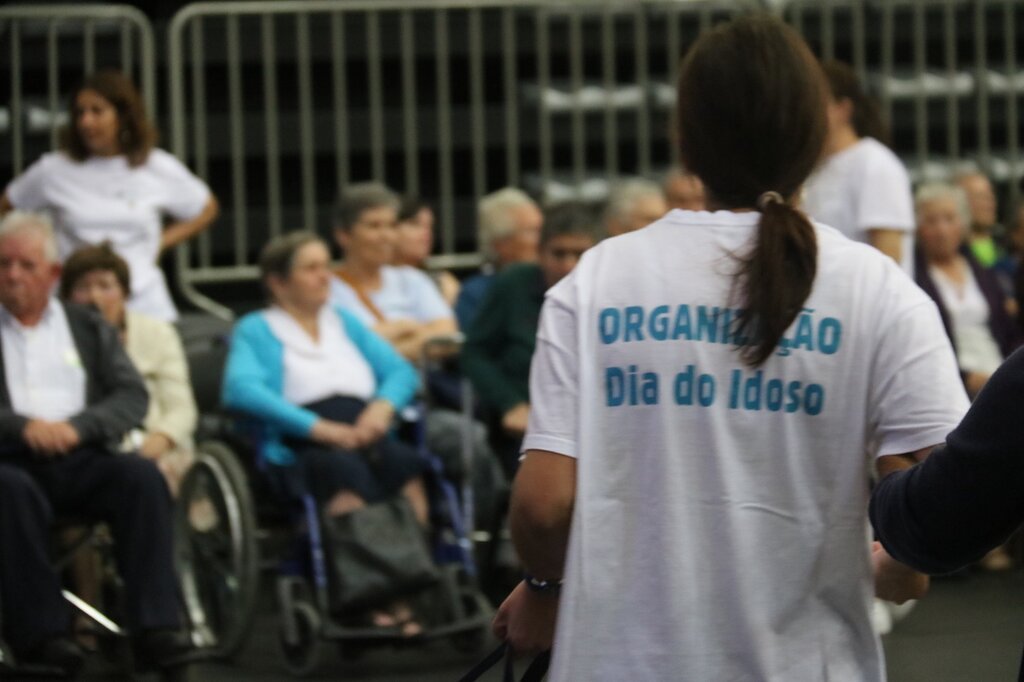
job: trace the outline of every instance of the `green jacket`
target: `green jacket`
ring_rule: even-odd
[[[462,353],[462,368],[485,406],[501,415],[519,403],[529,402],[529,370],[534,348],[540,313],[546,288],[542,271],[537,264],[516,264],[497,275],[466,334],[466,339]]]

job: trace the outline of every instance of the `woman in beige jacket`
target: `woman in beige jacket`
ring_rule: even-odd
[[[176,496],[182,479],[193,460],[193,435],[197,420],[197,412],[182,344],[176,330],[167,322],[126,310],[125,304],[130,292],[130,276],[126,262],[113,251],[108,242],[99,245],[85,247],[72,254],[64,264],[60,291],[62,299],[93,306],[119,331],[127,352],[143,379],[150,396],[149,409],[141,429],[130,432],[126,437],[126,448],[138,451],[142,456],[155,460],[166,479],[172,495]]]

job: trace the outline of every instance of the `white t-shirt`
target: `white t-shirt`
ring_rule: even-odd
[[[949,316],[955,340],[958,362],[961,369],[966,372],[993,373],[1003,361],[1002,353],[988,326],[990,315],[989,305],[970,268],[966,267],[966,280],[962,286],[956,284],[940,269],[932,267],[930,273]]]
[[[321,308],[318,318],[319,340],[314,340],[290,314],[275,306],[262,313],[274,335],[283,344],[283,397],[295,405],[303,405],[334,396],[348,396],[368,401],[374,396],[377,384],[372,368],[345,331],[341,318],[331,306],[326,305]]]
[[[609,239],[589,250],[574,271],[546,294],[531,371],[531,416],[523,448],[547,450],[577,458],[576,496],[554,652],[552,680],[716,680],[772,682],[883,681],[882,651],[868,619],[873,588],[867,536],[867,456],[909,452],[941,442],[969,407],[936,306],[889,258],[824,226],[816,226],[820,261],[812,293],[775,354],[756,370],[744,365],[725,331],[735,315],[727,303],[736,265],[729,253],[743,253],[755,235],[759,213],[673,211],[644,230]]]
[[[873,138],[865,137],[850,147],[826,158],[805,183],[803,198],[804,210],[815,220],[835,228],[851,239],[862,242],[868,242],[868,229],[877,228],[904,231],[901,253],[901,266],[913,277],[913,237],[915,221],[910,179],[902,163],[890,149]]]
[[[384,266],[381,270],[382,288],[369,294],[371,300],[387,321],[405,319],[423,323],[453,318],[453,311],[445,301],[437,286],[426,273],[410,266]],[[373,314],[362,302],[355,291],[344,281],[336,277],[331,280],[330,302],[353,313],[367,326],[373,327],[378,321]]]
[[[13,206],[22,210],[47,210],[52,214],[57,231],[59,254],[62,261],[80,247],[108,240],[130,267],[132,294],[127,306],[132,310],[168,321],[176,320],[177,314],[158,263],[164,214],[177,221],[194,218],[202,211],[211,196],[208,186],[168,152],[154,148],[143,165],[130,167],[125,156],[91,157],[81,162],[75,161],[62,152],[47,153],[7,186],[6,193]]]

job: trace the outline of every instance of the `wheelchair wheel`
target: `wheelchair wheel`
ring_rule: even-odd
[[[316,609],[307,601],[297,600],[291,606],[292,614],[295,624],[295,641],[289,641],[283,620],[279,628],[279,642],[283,653],[286,667],[293,676],[306,677],[315,672],[319,666],[321,657],[320,618]]]
[[[175,512],[176,536],[176,564],[194,641],[197,646],[210,648],[215,656],[227,659],[237,655],[246,642],[254,617],[258,594],[259,564],[254,507],[246,475],[233,452],[222,443],[210,441],[197,445],[196,459],[183,481]]]

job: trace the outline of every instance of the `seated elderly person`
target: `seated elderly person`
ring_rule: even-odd
[[[383,185],[369,183],[352,186],[342,193],[336,209],[335,236],[344,253],[344,260],[331,283],[331,302],[352,314],[387,340],[407,359],[416,362],[422,358],[425,345],[430,338],[454,333],[456,329],[453,313],[430,278],[421,270],[407,266],[392,266],[398,234],[397,221],[398,197]],[[440,457],[449,476],[459,478],[463,470],[462,445],[461,396],[458,377],[452,371],[442,370],[428,374],[428,389],[436,402],[451,409],[431,409],[426,420],[426,445]],[[474,461],[474,486],[481,515],[504,483],[494,469],[495,459],[487,443],[487,437],[482,425],[476,424],[472,430]]]
[[[396,266],[410,266],[424,271],[436,285],[447,305],[452,306],[458,297],[461,285],[458,279],[448,270],[427,271],[427,262],[434,247],[434,236],[435,214],[430,205],[416,196],[409,196],[402,200],[398,215],[398,228],[394,260],[392,264]]]
[[[149,407],[141,429],[135,429],[128,434],[128,444],[141,455],[156,462],[166,479],[172,495],[176,497],[182,478],[194,459],[192,439],[197,420],[197,410],[189,379],[188,368],[181,340],[170,323],[125,309],[131,290],[130,273],[126,262],[114,252],[109,243],[85,247],[73,253],[64,264],[60,288],[61,299],[75,303],[95,307],[107,321],[117,329],[130,359],[143,377],[150,398]]]
[[[539,206],[524,191],[507,186],[483,197],[478,203],[478,243],[485,259],[481,272],[465,280],[455,304],[455,312],[460,328],[464,331],[468,329],[497,273],[516,263],[536,261],[543,216]]]
[[[328,246],[312,232],[292,232],[270,241],[260,256],[260,272],[271,303],[267,309],[245,315],[235,327],[226,364],[222,398],[225,406],[256,418],[263,428],[261,454],[273,479],[289,497],[310,491],[328,516],[337,516],[402,493],[408,500],[420,524],[427,525],[428,503],[422,477],[424,463],[415,450],[388,437],[396,411],[407,405],[418,387],[416,371],[389,345],[351,313],[328,302],[331,278]],[[412,636],[419,630],[404,607],[372,614],[376,626],[403,625],[403,632]],[[371,457],[366,454],[371,445],[376,453]]]
[[[340,197],[335,212],[335,237],[343,252],[344,259],[331,282],[330,298],[332,303],[347,310],[389,342],[406,358],[415,362],[421,358],[424,345],[429,338],[457,331],[453,313],[430,278],[419,269],[408,266],[393,266],[398,236],[398,197],[386,187],[377,183],[362,183],[347,188]]]
[[[462,354],[462,366],[493,420],[491,433],[506,473],[512,478],[517,467],[520,442],[526,430],[529,407],[529,369],[534,350],[540,312],[546,290],[572,271],[582,254],[596,242],[598,218],[590,208],[576,201],[554,206],[546,212],[542,231],[539,262],[515,265],[498,275],[473,323],[468,330]]]
[[[611,237],[640,229],[662,218],[669,209],[662,190],[657,184],[643,179],[632,179],[618,182],[611,188],[604,214],[605,235]]]
[[[917,218],[917,248],[915,270],[917,283],[937,303],[947,332],[955,350],[965,386],[972,399],[979,392],[992,373],[1021,341],[1015,327],[1007,312],[1006,298],[994,275],[980,266],[965,242],[966,201],[961,188],[937,183],[920,187],[915,198]]]
[[[69,638],[71,611],[61,594],[59,577],[48,562],[49,527],[55,513],[106,521],[114,534],[117,565],[125,584],[125,616],[141,661],[164,665],[191,647],[180,627],[177,584],[173,569],[171,501],[165,481],[152,461],[133,454],[114,454],[123,435],[142,421],[148,404],[144,383],[121,346],[115,330],[93,311],[50,297],[60,275],[52,226],[44,216],[13,211],[0,222],[0,433],[0,600],[4,636],[21,662],[52,665],[72,675],[82,663],[81,651]]]

